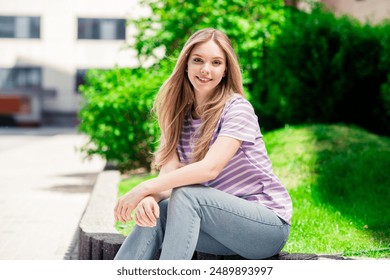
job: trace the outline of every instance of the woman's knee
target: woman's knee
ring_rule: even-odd
[[[199,203],[204,200],[201,198],[208,195],[204,194],[207,192],[208,187],[207,187],[200,185],[193,185],[189,186],[185,186],[177,188],[176,188],[172,191],[169,204],[173,207],[177,208],[184,207],[188,207],[196,209],[200,208],[199,207]]]
[[[172,191],[170,200],[177,200],[188,199],[192,200],[199,196],[204,190],[207,187],[200,185],[188,185],[190,186],[185,186],[176,188]]]

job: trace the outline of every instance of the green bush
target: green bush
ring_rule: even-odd
[[[390,67],[389,59],[383,56],[388,55],[389,29],[381,26],[363,25],[356,21],[346,17],[338,18],[334,15],[319,8],[315,8],[310,14],[296,11],[287,19],[281,33],[265,51],[262,86],[261,91],[253,93],[255,99],[260,100],[256,111],[274,125],[321,122],[326,123],[344,122],[354,124],[380,134],[390,134],[390,121],[384,105],[384,99],[388,98],[388,89],[385,85]]]
[[[157,66],[146,69],[135,69],[117,68],[110,70],[92,70],[87,72],[86,79],[86,84],[80,87],[84,100],[79,116],[80,120],[79,130],[87,134],[90,138],[90,142],[81,149],[88,155],[99,155],[122,170],[129,169],[142,168],[151,169],[151,154],[154,150],[158,139],[158,126],[150,111],[152,107],[155,95],[165,79],[167,78],[169,66],[162,62],[161,69]]]
[[[383,84],[381,88],[381,93],[382,101],[386,110],[386,114],[385,116],[388,122],[389,121],[390,115],[390,69],[390,20],[383,24],[381,31],[382,31],[382,34],[380,38],[382,47],[381,64],[381,69],[382,69],[388,72],[387,79],[386,83]]]

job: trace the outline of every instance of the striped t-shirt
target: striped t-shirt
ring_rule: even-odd
[[[218,136],[228,136],[242,141],[240,148],[218,176],[218,177],[203,184],[234,195],[244,199],[262,204],[273,211],[281,218],[291,225],[292,207],[291,199],[286,189],[277,177],[273,172],[271,162],[267,154],[266,148],[263,141],[257,117],[251,104],[245,99],[238,95],[234,95],[227,103],[222,113],[216,129],[212,138],[211,144],[216,140]],[[201,119],[193,119],[189,113],[184,121],[177,149],[180,161],[184,164],[189,164],[191,160],[192,150],[191,139],[195,134],[201,123]]]

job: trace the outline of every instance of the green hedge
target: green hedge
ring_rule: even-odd
[[[151,153],[155,150],[158,138],[158,126],[150,111],[152,107],[155,95],[169,73],[169,65],[161,65],[146,69],[133,69],[117,68],[110,70],[98,70],[88,71],[86,77],[86,84],[80,87],[84,100],[82,108],[79,114],[80,121],[79,130],[87,134],[90,138],[90,142],[81,149],[89,155],[99,155],[122,170],[141,168],[150,170],[152,158]]]
[[[292,124],[305,123],[330,123],[341,122],[354,124],[380,134],[390,135],[389,102],[389,80],[390,68],[389,49],[390,41],[389,24],[374,26],[368,24],[363,25],[356,21],[346,17],[337,18],[331,13],[316,8],[309,14],[297,11],[291,13],[278,37],[265,51],[262,88],[259,92],[254,92],[255,98],[260,101],[256,108],[258,113],[272,127],[282,126],[286,123]]]
[[[381,68],[386,69],[387,69],[387,79],[386,83],[383,84],[381,88],[382,99],[384,103],[384,106],[386,110],[387,121],[389,122],[390,112],[390,57],[390,21],[388,21],[386,25],[385,23],[381,29],[382,33],[381,40],[382,49],[381,62]]]

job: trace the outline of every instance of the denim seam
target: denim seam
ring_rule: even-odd
[[[192,221],[190,229],[188,233],[187,244],[187,245],[184,255],[184,259],[187,259],[187,254],[188,256],[189,249],[191,242],[192,236],[194,228],[195,220],[196,217],[193,216],[192,219]]]
[[[157,230],[155,230],[152,236],[152,238],[148,240],[148,241],[141,252],[141,253],[138,258],[138,260],[142,260],[145,254],[147,249],[152,241],[153,240],[155,239],[157,232]]]

